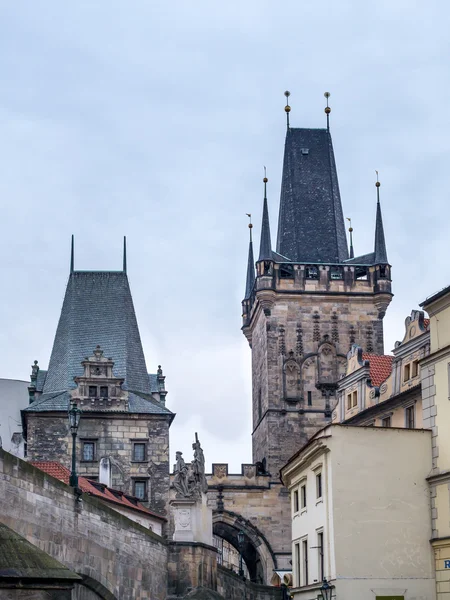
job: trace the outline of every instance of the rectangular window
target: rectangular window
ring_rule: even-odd
[[[300,587],[301,583],[300,576],[301,572],[300,553],[300,546],[297,542],[295,545],[295,577],[296,587]]]
[[[134,483],[134,496],[140,500],[146,500],[147,498],[147,481],[145,480],[135,480]]]
[[[390,416],[383,418],[381,421],[381,426],[387,428],[391,427],[391,417]]]
[[[317,536],[318,538],[317,544],[318,548],[318,580],[319,582],[323,581],[324,577],[324,536],[323,532],[318,532]]]
[[[305,484],[300,487],[301,498],[301,509],[306,508],[307,503],[306,498],[306,484]]]
[[[322,473],[317,473],[316,476],[316,495],[317,499],[322,498]]]
[[[138,462],[142,462],[146,461],[146,444],[141,442],[137,443],[133,443],[133,461]]]
[[[308,586],[308,544],[307,539],[306,539],[302,541],[302,547],[303,569],[303,580],[302,584],[306,586],[307,584]]]
[[[82,442],[82,451],[83,461],[94,461],[95,459],[95,442],[89,441],[86,441]]]
[[[352,408],[352,394],[348,394],[347,397],[347,408],[348,410]]]
[[[414,360],[412,364],[412,378],[417,377],[419,373],[419,362],[418,360]]]
[[[100,397],[103,398],[108,398],[108,386],[101,386],[100,389]]]
[[[311,406],[312,404],[312,393],[313,392],[309,391],[307,393],[307,402],[308,406]]]
[[[298,490],[295,490],[293,496],[293,509],[295,513],[299,511],[299,497]]]
[[[410,378],[410,364],[408,364],[404,366],[404,382],[408,381]]]
[[[357,391],[354,391],[352,394],[352,407],[356,407],[357,405]]]
[[[97,386],[89,386],[89,397],[92,398],[96,398],[97,396]]]
[[[413,405],[414,406],[410,406],[405,409],[405,422],[406,428],[410,428],[411,429],[415,428],[415,406]]]

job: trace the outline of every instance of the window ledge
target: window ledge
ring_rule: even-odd
[[[132,460],[131,463],[134,464],[145,464],[149,462],[149,461],[150,460],[146,459],[141,461],[139,460]]]
[[[319,498],[316,501],[316,507],[319,504],[323,503],[323,496]]]
[[[80,460],[80,463],[89,464],[93,464],[98,463],[98,459],[93,459],[91,460]]]
[[[301,515],[307,512],[307,507],[305,507],[301,509],[300,514]]]

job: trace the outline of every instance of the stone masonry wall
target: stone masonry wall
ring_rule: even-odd
[[[239,576],[229,570],[218,565],[217,570],[217,590],[226,600],[241,600],[244,598],[247,600],[282,600],[282,592],[281,588],[274,587],[255,584],[246,580],[243,581]]]
[[[192,590],[198,587],[204,587],[215,591],[217,588],[217,552],[215,548],[204,544],[192,542],[169,542],[169,549],[168,572],[168,598],[182,598]]]
[[[99,460],[104,457],[109,457],[112,464],[112,487],[133,495],[133,483],[135,479],[147,480],[148,506],[166,515],[169,490],[169,418],[159,416],[126,414],[116,415],[92,413],[86,412],[82,415],[78,432],[77,445],[77,455],[79,463],[79,475],[97,477],[99,473]],[[37,413],[28,413],[27,459],[31,461],[58,461],[70,469],[72,443],[66,415],[60,416]],[[146,441],[147,455],[143,462],[133,462],[133,441]],[[96,448],[94,461],[82,461],[82,441],[94,441]]]
[[[352,344],[357,342],[366,352],[383,353],[382,325],[373,297],[329,296],[325,294],[316,296],[302,295],[277,295],[269,316],[260,311],[252,328],[253,434],[253,461],[261,461],[265,456],[269,472],[277,478],[279,470],[306,440],[324,425],[325,397],[316,384],[327,368],[329,373],[334,372],[336,382],[340,374],[345,373],[346,356]],[[295,370],[289,383],[284,373],[286,361],[291,357]],[[320,349],[325,342],[333,352],[331,356],[320,355]],[[291,401],[286,401],[286,388],[288,384],[296,389],[290,389]],[[270,410],[279,412],[276,418],[271,414]],[[264,419],[270,419],[270,424],[264,424]]]
[[[167,588],[167,547],[162,538],[120,514],[93,497],[82,495],[82,502],[77,502],[72,488],[53,478],[38,469],[0,449],[0,520],[30,542],[74,571],[98,583],[98,589],[108,590],[116,599],[151,600],[165,600]]]

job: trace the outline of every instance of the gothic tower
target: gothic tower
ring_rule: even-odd
[[[367,352],[383,354],[383,318],[391,299],[391,269],[387,257],[377,181],[377,201],[374,252],[353,258],[353,246],[349,255],[330,129],[289,128],[289,121],[286,135],[276,251],[272,250],[267,195],[267,179],[264,177],[264,197],[260,249],[255,275],[252,243],[250,243],[245,297],[243,301],[243,330],[252,350],[253,450],[253,462],[263,464],[275,479],[278,471],[293,453],[330,419],[338,379],[345,371],[347,353],[354,342]],[[290,106],[285,109],[289,118]]]

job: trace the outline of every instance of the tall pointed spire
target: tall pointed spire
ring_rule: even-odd
[[[263,180],[264,184],[264,196],[263,211],[261,233],[259,261],[266,260],[272,260],[272,252],[269,217],[267,198],[267,184],[268,180],[266,176],[266,170],[264,166],[265,176]]]
[[[71,240],[71,252],[70,269],[70,273],[73,273],[74,271],[74,236],[72,233]]]
[[[255,266],[253,250],[252,234],[252,230],[253,226],[251,222],[251,214],[246,213],[250,220],[249,226],[250,238],[249,242],[248,261],[246,283],[245,295],[244,299],[248,299],[251,295],[253,290],[255,279]]]
[[[374,254],[374,264],[387,264],[388,262],[385,240],[381,209],[379,189],[381,184],[378,180],[378,173],[376,170],[377,176],[376,186],[377,190],[377,200],[376,223],[375,233]]]
[[[123,272],[126,273],[127,273],[127,265],[126,246],[126,236],[124,236],[123,245]]]

